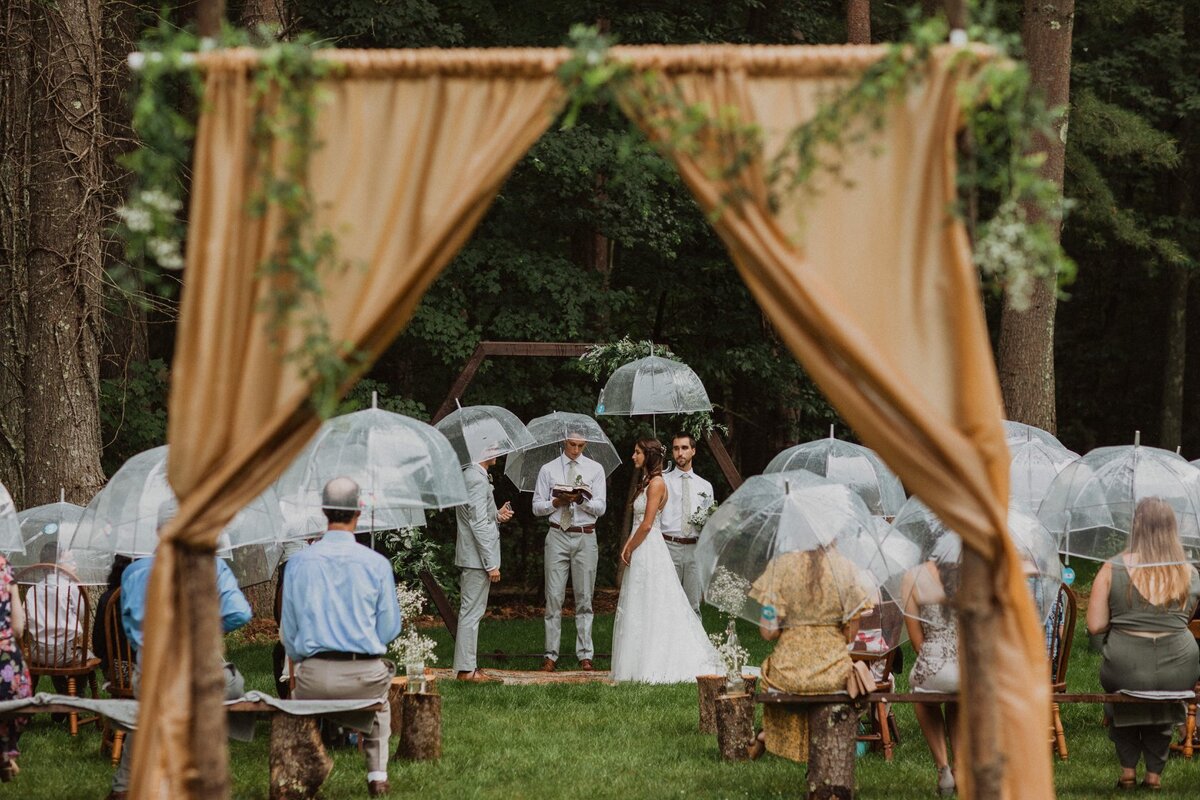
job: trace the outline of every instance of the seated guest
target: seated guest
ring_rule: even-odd
[[[110,570],[105,590],[100,596],[95,608],[95,619],[93,630],[92,652],[101,662],[101,670],[106,675],[111,674],[111,655],[107,649],[109,635],[108,618],[105,612],[112,597],[120,589],[121,579],[127,567],[132,563],[132,559],[124,555],[117,555]],[[117,624],[112,634],[119,649],[123,649],[128,640],[122,625]]]
[[[1104,634],[1100,679],[1104,690],[1183,691],[1192,690],[1200,676],[1200,653],[1187,625],[1200,600],[1200,576],[1188,562],[1180,541],[1175,514],[1168,502],[1154,497],[1141,500],[1135,509],[1128,550],[1102,566],[1094,580],[1087,618],[1089,634]],[[1121,704],[1105,705],[1109,739],[1113,741],[1121,768],[1117,789],[1133,789],[1135,785],[1138,760],[1145,759],[1144,787],[1159,789],[1170,746],[1173,726],[1186,720],[1183,703]]]
[[[24,613],[11,568],[4,556],[0,554],[0,701],[17,700],[30,697],[32,693],[30,676],[25,664],[19,642],[24,633]],[[27,717],[13,717],[0,720],[0,781],[9,782],[17,773],[18,741],[22,730],[27,722]]]
[[[137,559],[125,569],[121,578],[122,627],[135,652],[135,659],[140,662],[146,607],[146,596],[155,557]],[[216,585],[222,631],[228,633],[247,624],[252,618],[251,608],[237,584],[237,580],[228,564],[223,559],[213,556],[216,563]],[[126,800],[130,784],[134,733],[130,732],[127,736],[118,767],[111,780],[111,790],[107,800]],[[233,699],[244,695],[244,679],[234,665],[226,661],[222,670],[226,699]],[[140,680],[140,667],[134,667],[133,684],[134,695],[138,695]],[[160,531],[173,515],[172,510],[161,512],[158,526]]]
[[[954,603],[958,588],[961,541],[955,535],[944,535],[935,547],[931,558],[908,573],[902,583],[902,596],[905,600],[906,625],[916,658],[909,677],[910,687],[917,692],[955,693],[959,688],[956,617]],[[937,789],[940,796],[952,796],[957,789],[950,764],[947,740],[953,749],[957,704],[915,703],[914,710],[938,771]]]
[[[855,565],[835,551],[789,551],[776,556],[753,585],[749,595],[762,606],[759,628],[762,638],[777,642],[770,656],[762,663],[762,681],[767,688],[789,693],[818,694],[845,691],[853,665],[846,645],[855,637],[859,614],[870,609],[872,593],[862,584],[862,575]],[[757,758],[764,750],[798,762],[808,761],[808,712],[766,703],[763,718],[764,729],[750,746],[751,758]],[[856,742],[850,737],[844,744],[851,756]]]
[[[83,636],[84,620],[80,617],[83,601],[83,589],[73,576],[67,564],[63,563],[56,568],[47,567],[38,580],[28,587],[25,599],[28,631],[31,642],[30,653],[30,665],[36,671],[36,666],[61,667],[84,661],[88,656]],[[48,543],[41,549],[40,560],[42,564],[55,565],[58,561],[56,543]],[[67,681],[66,677],[55,677],[53,681],[57,692],[66,693]]]
[[[387,769],[390,714],[388,695],[395,667],[383,658],[389,644],[401,634],[401,618],[392,566],[387,558],[356,542],[354,536],[359,517],[359,487],[352,479],[341,477],[332,480],[323,488],[322,505],[329,527],[321,540],[290,557],[283,586],[280,636],[288,657],[296,663],[294,699],[378,699],[383,705],[365,739],[368,796],[381,796],[390,792]]]

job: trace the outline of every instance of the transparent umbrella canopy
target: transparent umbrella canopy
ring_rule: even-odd
[[[446,437],[431,425],[408,417],[373,407],[326,420],[315,437],[275,484],[286,519],[284,539],[306,538],[326,530],[327,522],[321,509],[323,488],[331,479],[344,476],[352,479],[360,486],[360,517],[357,532],[401,529],[425,524],[423,509],[445,508],[466,502],[466,492],[457,455]]]
[[[532,447],[537,444],[534,437],[516,415],[502,407],[489,405],[477,405],[458,408],[437,423],[436,427],[449,441],[458,457],[460,468],[473,463],[478,463]]]
[[[751,477],[719,506],[702,531],[696,554],[707,602],[730,614],[758,623],[766,606],[768,615],[777,614],[782,627],[805,625],[839,625],[872,607],[876,622],[868,649],[881,653],[900,644],[900,614],[889,596],[879,594],[882,586],[912,564],[902,551],[885,549],[888,530],[876,523],[864,504],[849,488],[800,470]]]
[[[39,506],[22,511],[17,515],[20,522],[21,534],[25,544],[24,554],[11,554],[8,560],[15,570],[41,563],[58,564],[77,574],[79,566],[71,551],[63,549],[60,545],[69,541],[79,523],[84,511],[83,507],[60,500],[59,502]]]
[[[1064,445],[1052,434],[1042,429],[1030,425],[1009,420],[1004,420],[1003,423],[1006,441],[1010,448],[1017,445],[1033,441],[1038,441],[1051,447],[1066,449]]]
[[[537,443],[530,448],[510,455],[506,462],[504,473],[520,491],[532,492],[535,488],[536,480],[542,466],[558,457],[562,451],[563,442],[568,438],[587,442],[584,455],[596,461],[603,467],[606,476],[611,474],[620,464],[621,460],[615,448],[599,424],[588,415],[558,411],[531,420],[526,427]]]
[[[21,555],[26,551],[20,525],[12,498],[7,489],[0,482],[0,552],[8,554],[16,553]]]
[[[611,415],[622,416],[668,414],[685,414],[711,410],[712,406],[702,382],[693,370],[684,363],[656,356],[649,356],[624,365],[615,370],[601,391],[595,411],[596,415]]]
[[[1069,465],[1055,478],[1038,510],[1038,517],[1057,538],[1059,553],[1104,562],[1128,549],[1133,513],[1138,501],[1147,497],[1160,497],[1170,504],[1175,512],[1182,544],[1188,563],[1200,563],[1200,471],[1171,451],[1135,445],[1097,448]]]
[[[830,437],[793,446],[784,450],[772,459],[763,473],[768,474],[803,469],[834,482],[846,485],[863,500],[873,515],[893,517],[905,502],[906,496],[900,481],[887,467],[879,456],[868,448],[834,438],[831,426]]]
[[[81,582],[103,583],[114,557],[119,554],[136,558],[153,554],[158,542],[158,522],[161,510],[166,513],[178,503],[166,475],[167,445],[132,456],[112,477],[87,506],[79,524],[66,546],[78,564]],[[260,547],[269,553],[277,547],[282,534],[282,518],[278,499],[273,486],[241,510],[221,533],[218,548],[218,556],[229,557],[240,548]]]
[[[1016,442],[1009,442],[1010,456],[1010,499],[1035,513],[1041,504],[1054,480],[1060,472],[1080,456],[1060,445],[1052,445],[1040,438],[1035,437]]]

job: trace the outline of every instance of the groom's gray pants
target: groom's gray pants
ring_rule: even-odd
[[[695,543],[685,544],[668,541],[666,543],[676,570],[677,574],[688,600],[696,614],[700,615],[700,605],[702,590],[699,569],[695,556],[697,547]],[[664,535],[679,536],[679,533],[670,533],[664,532]]]
[[[471,568],[461,568],[460,583],[460,593],[461,599],[454,653],[454,669],[459,672],[471,672],[477,668],[477,644],[479,628],[486,611],[490,587],[490,580],[486,570]]]
[[[561,638],[561,614],[569,575],[573,591],[577,635],[576,655],[579,660],[595,658],[592,637],[593,610],[592,603],[598,556],[595,533],[568,533],[551,526],[546,537],[544,553],[545,565],[544,571],[546,596],[545,609],[545,657],[558,661]]]

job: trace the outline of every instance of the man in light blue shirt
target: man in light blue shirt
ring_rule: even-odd
[[[125,571],[121,580],[121,624],[140,662],[148,585],[155,558],[151,556],[134,561]],[[251,608],[238,586],[237,580],[228,564],[220,558],[216,558],[217,591],[223,632],[228,633],[247,624],[252,618]],[[134,733],[130,731],[126,738],[118,767],[113,776],[108,800],[126,800],[130,783]],[[225,662],[223,672],[226,699],[234,699],[244,694],[244,679],[231,663]],[[135,698],[140,690],[140,668],[135,664],[132,682]],[[163,513],[159,523],[160,530],[173,514]],[[246,738],[248,731],[241,733],[235,730],[230,734],[236,738]]]
[[[389,645],[401,633],[401,618],[392,566],[385,557],[356,542],[354,534],[359,518],[359,486],[352,480],[341,476],[330,481],[323,489],[322,506],[329,526],[322,539],[289,559],[282,595],[281,639],[288,656],[297,664],[294,699],[376,699],[384,704],[364,742],[369,796],[388,794],[387,768],[390,721],[388,694],[395,669],[391,662],[382,659]]]

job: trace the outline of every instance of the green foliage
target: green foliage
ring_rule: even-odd
[[[112,475],[129,457],[166,443],[167,412],[166,406],[169,381],[169,370],[163,359],[154,359],[147,362],[130,362],[127,374],[120,377],[101,379],[99,392],[101,429],[104,442],[103,465],[106,473]]]
[[[453,547],[436,542],[424,528],[407,528],[397,531],[389,531],[382,535],[383,552],[390,558],[398,584],[421,586],[421,573],[428,572],[452,595],[458,595],[453,590],[458,583],[451,577],[456,571],[453,566]]]

